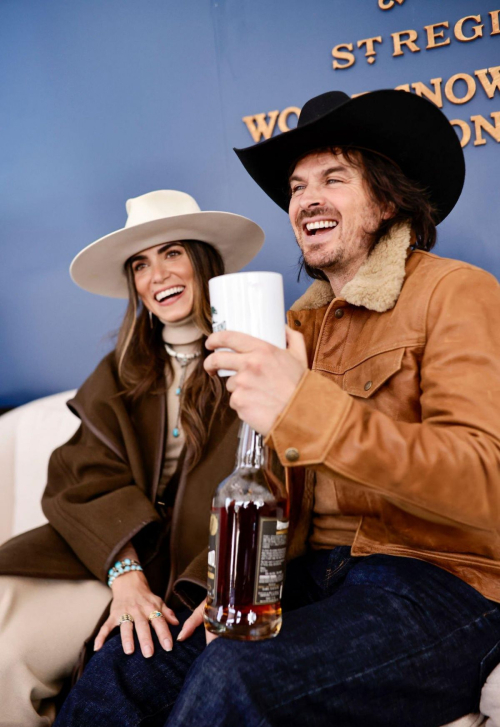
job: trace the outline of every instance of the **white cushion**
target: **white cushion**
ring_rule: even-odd
[[[492,672],[489,676],[482,690],[480,706],[482,713],[488,716],[485,727],[500,727],[500,664]]]
[[[40,504],[42,494],[46,484],[48,460],[52,451],[70,438],[79,426],[79,419],[69,411],[65,404],[75,394],[74,390],[61,393],[36,400],[18,408],[0,417],[0,438],[2,442],[0,467],[2,487],[1,499],[3,505],[11,508],[10,532],[2,533],[2,540],[46,523]]]

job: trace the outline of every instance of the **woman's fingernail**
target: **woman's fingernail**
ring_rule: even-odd
[[[172,644],[170,640],[169,639],[165,639],[163,642],[163,646],[166,651],[171,651],[172,649]]]
[[[184,633],[183,628],[178,635],[177,638],[178,641],[182,641],[184,637]]]
[[[129,643],[124,645],[124,652],[129,655],[133,653],[133,649],[131,644]]]
[[[94,651],[97,651],[99,648],[100,647],[96,644],[98,643],[94,643]]]
[[[151,646],[148,645],[143,648],[143,655],[147,658],[151,657],[153,653],[153,648],[152,650]]]

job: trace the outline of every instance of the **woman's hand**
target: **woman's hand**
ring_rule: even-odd
[[[193,634],[197,627],[203,624],[203,616],[206,600],[204,600],[193,612],[185,622],[177,638],[178,642],[184,640]],[[205,630],[206,641],[207,645],[216,638],[218,637],[217,635]]]
[[[134,644],[133,631],[135,627],[143,656],[147,658],[153,655],[154,649],[151,631],[151,627],[155,629],[159,642],[166,651],[172,650],[173,640],[166,622],[177,625],[179,622],[174,613],[159,597],[153,594],[143,573],[139,571],[134,571],[123,574],[116,578],[112,585],[113,598],[109,617],[100,630],[95,640],[94,650],[100,650],[110,632],[119,625],[124,652],[131,655],[134,651]],[[120,617],[125,614],[129,614],[134,618],[134,623],[128,621],[120,624]],[[155,611],[159,611],[163,615],[149,621],[148,616]]]

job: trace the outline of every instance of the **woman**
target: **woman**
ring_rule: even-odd
[[[170,650],[173,644],[168,624],[177,624],[175,584],[181,574],[188,588],[182,599],[193,606],[201,601],[206,575],[206,544],[208,540],[208,514],[213,488],[232,470],[238,425],[220,382],[203,372],[204,340],[210,332],[209,278],[240,269],[256,255],[264,240],[262,229],[246,218],[223,212],[201,212],[192,196],[163,189],[127,201],[127,226],[86,247],[72,262],[71,277],[81,287],[97,294],[130,298],[115,350],[105,357],[68,405],[82,422],[72,439],[52,454],[42,506],[50,524],[16,537],[0,547],[0,704],[0,725],[51,725],[55,715],[54,698],[75,666],[82,642],[99,623],[86,647],[100,649],[107,636],[120,623],[123,648],[128,654],[134,650],[134,628],[143,656],[153,655],[153,628],[163,649]]]

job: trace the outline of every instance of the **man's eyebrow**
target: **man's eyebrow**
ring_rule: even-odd
[[[333,173],[343,172],[344,171],[348,171],[348,167],[344,165],[337,165],[330,167],[325,170],[320,174],[324,178],[328,176]],[[293,181],[305,181],[301,176],[293,173],[289,180],[290,184]]]
[[[323,177],[326,177],[333,173],[343,172],[345,171],[349,171],[348,167],[344,165],[337,165],[329,168],[323,171],[322,174]]]

